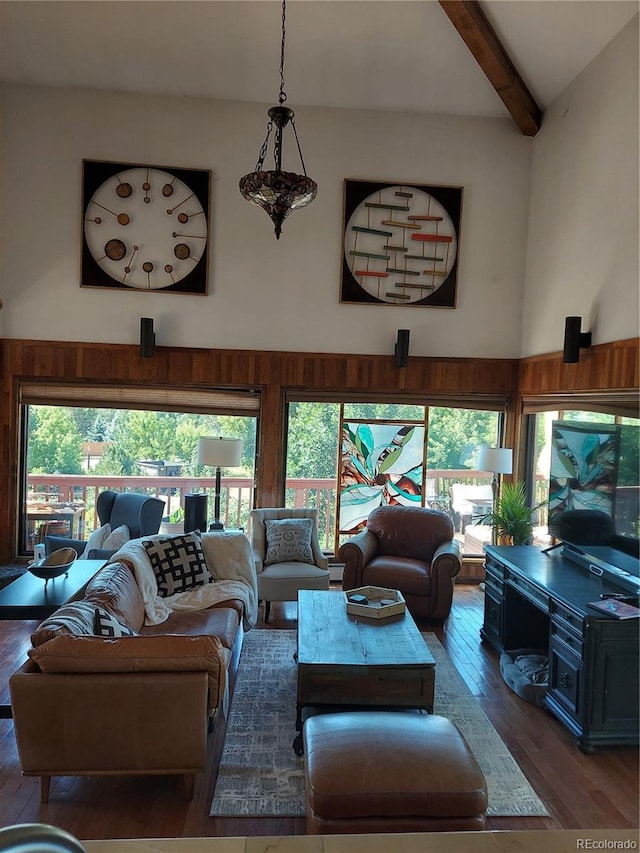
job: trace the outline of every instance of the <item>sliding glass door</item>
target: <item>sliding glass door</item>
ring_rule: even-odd
[[[343,541],[363,528],[371,511],[382,504],[425,506],[445,512],[452,518],[456,537],[460,540],[465,556],[481,556],[483,544],[490,541],[490,527],[474,522],[474,512],[486,508],[480,494],[491,494],[491,475],[477,469],[479,445],[497,445],[502,430],[504,405],[489,409],[474,408],[469,401],[456,401],[457,405],[447,406],[398,401],[292,400],[288,406],[286,469],[286,506],[316,506],[319,510],[321,542],[326,551],[335,553]]]

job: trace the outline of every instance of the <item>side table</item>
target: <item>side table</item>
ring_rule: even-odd
[[[86,585],[105,563],[105,560],[76,560],[69,569],[68,575],[50,579],[45,590],[45,582],[28,571],[19,578],[0,590],[0,621],[40,620],[44,619],[81,592]],[[11,706],[7,704],[0,704],[0,718],[11,718]]]

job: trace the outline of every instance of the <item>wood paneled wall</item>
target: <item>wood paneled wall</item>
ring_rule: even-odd
[[[285,435],[285,395],[288,390],[337,393],[353,392],[425,394],[505,394],[509,400],[506,444],[515,442],[518,394],[561,390],[635,387],[638,382],[638,341],[622,341],[593,348],[577,365],[561,365],[561,354],[523,360],[410,357],[407,368],[396,369],[393,356],[198,349],[157,347],[152,358],[140,358],[138,346],[26,340],[0,340],[0,363],[2,382],[0,393],[0,563],[14,559],[17,522],[19,423],[18,387],[21,380],[108,382],[115,385],[141,385],[168,388],[213,388],[218,387],[253,388],[261,390],[261,428],[258,442],[257,479],[257,504],[264,506],[280,504],[283,492],[283,450]]]
[[[534,394],[545,394],[566,392],[633,389],[638,388],[640,380],[640,338],[634,338],[598,345],[580,351],[580,361],[574,364],[562,364],[562,354],[555,353],[526,358],[520,360],[518,390],[519,396]]]
[[[517,457],[522,458],[524,454],[525,438],[520,401],[523,396],[623,390],[637,390],[640,384],[640,338],[633,338],[595,346],[580,351],[579,363],[563,364],[561,352],[525,358],[520,361],[516,411],[514,415],[514,428],[517,439],[514,445]]]

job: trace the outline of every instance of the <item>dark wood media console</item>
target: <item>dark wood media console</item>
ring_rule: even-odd
[[[587,604],[600,599],[601,594],[621,592],[620,588],[606,578],[599,577],[563,557],[559,551],[544,554],[540,548],[530,546],[486,546],[485,611],[481,637],[499,651],[526,648],[549,649],[549,684],[544,704],[577,738],[580,749],[588,753],[601,746],[638,744],[639,740],[640,623],[639,619],[619,620],[592,609]]]

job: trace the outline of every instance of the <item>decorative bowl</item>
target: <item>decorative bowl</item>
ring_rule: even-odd
[[[49,580],[64,574],[66,576],[71,566],[78,556],[74,548],[63,548],[53,552],[47,556],[31,564],[28,569],[33,575],[41,579],[45,580],[45,587]]]

